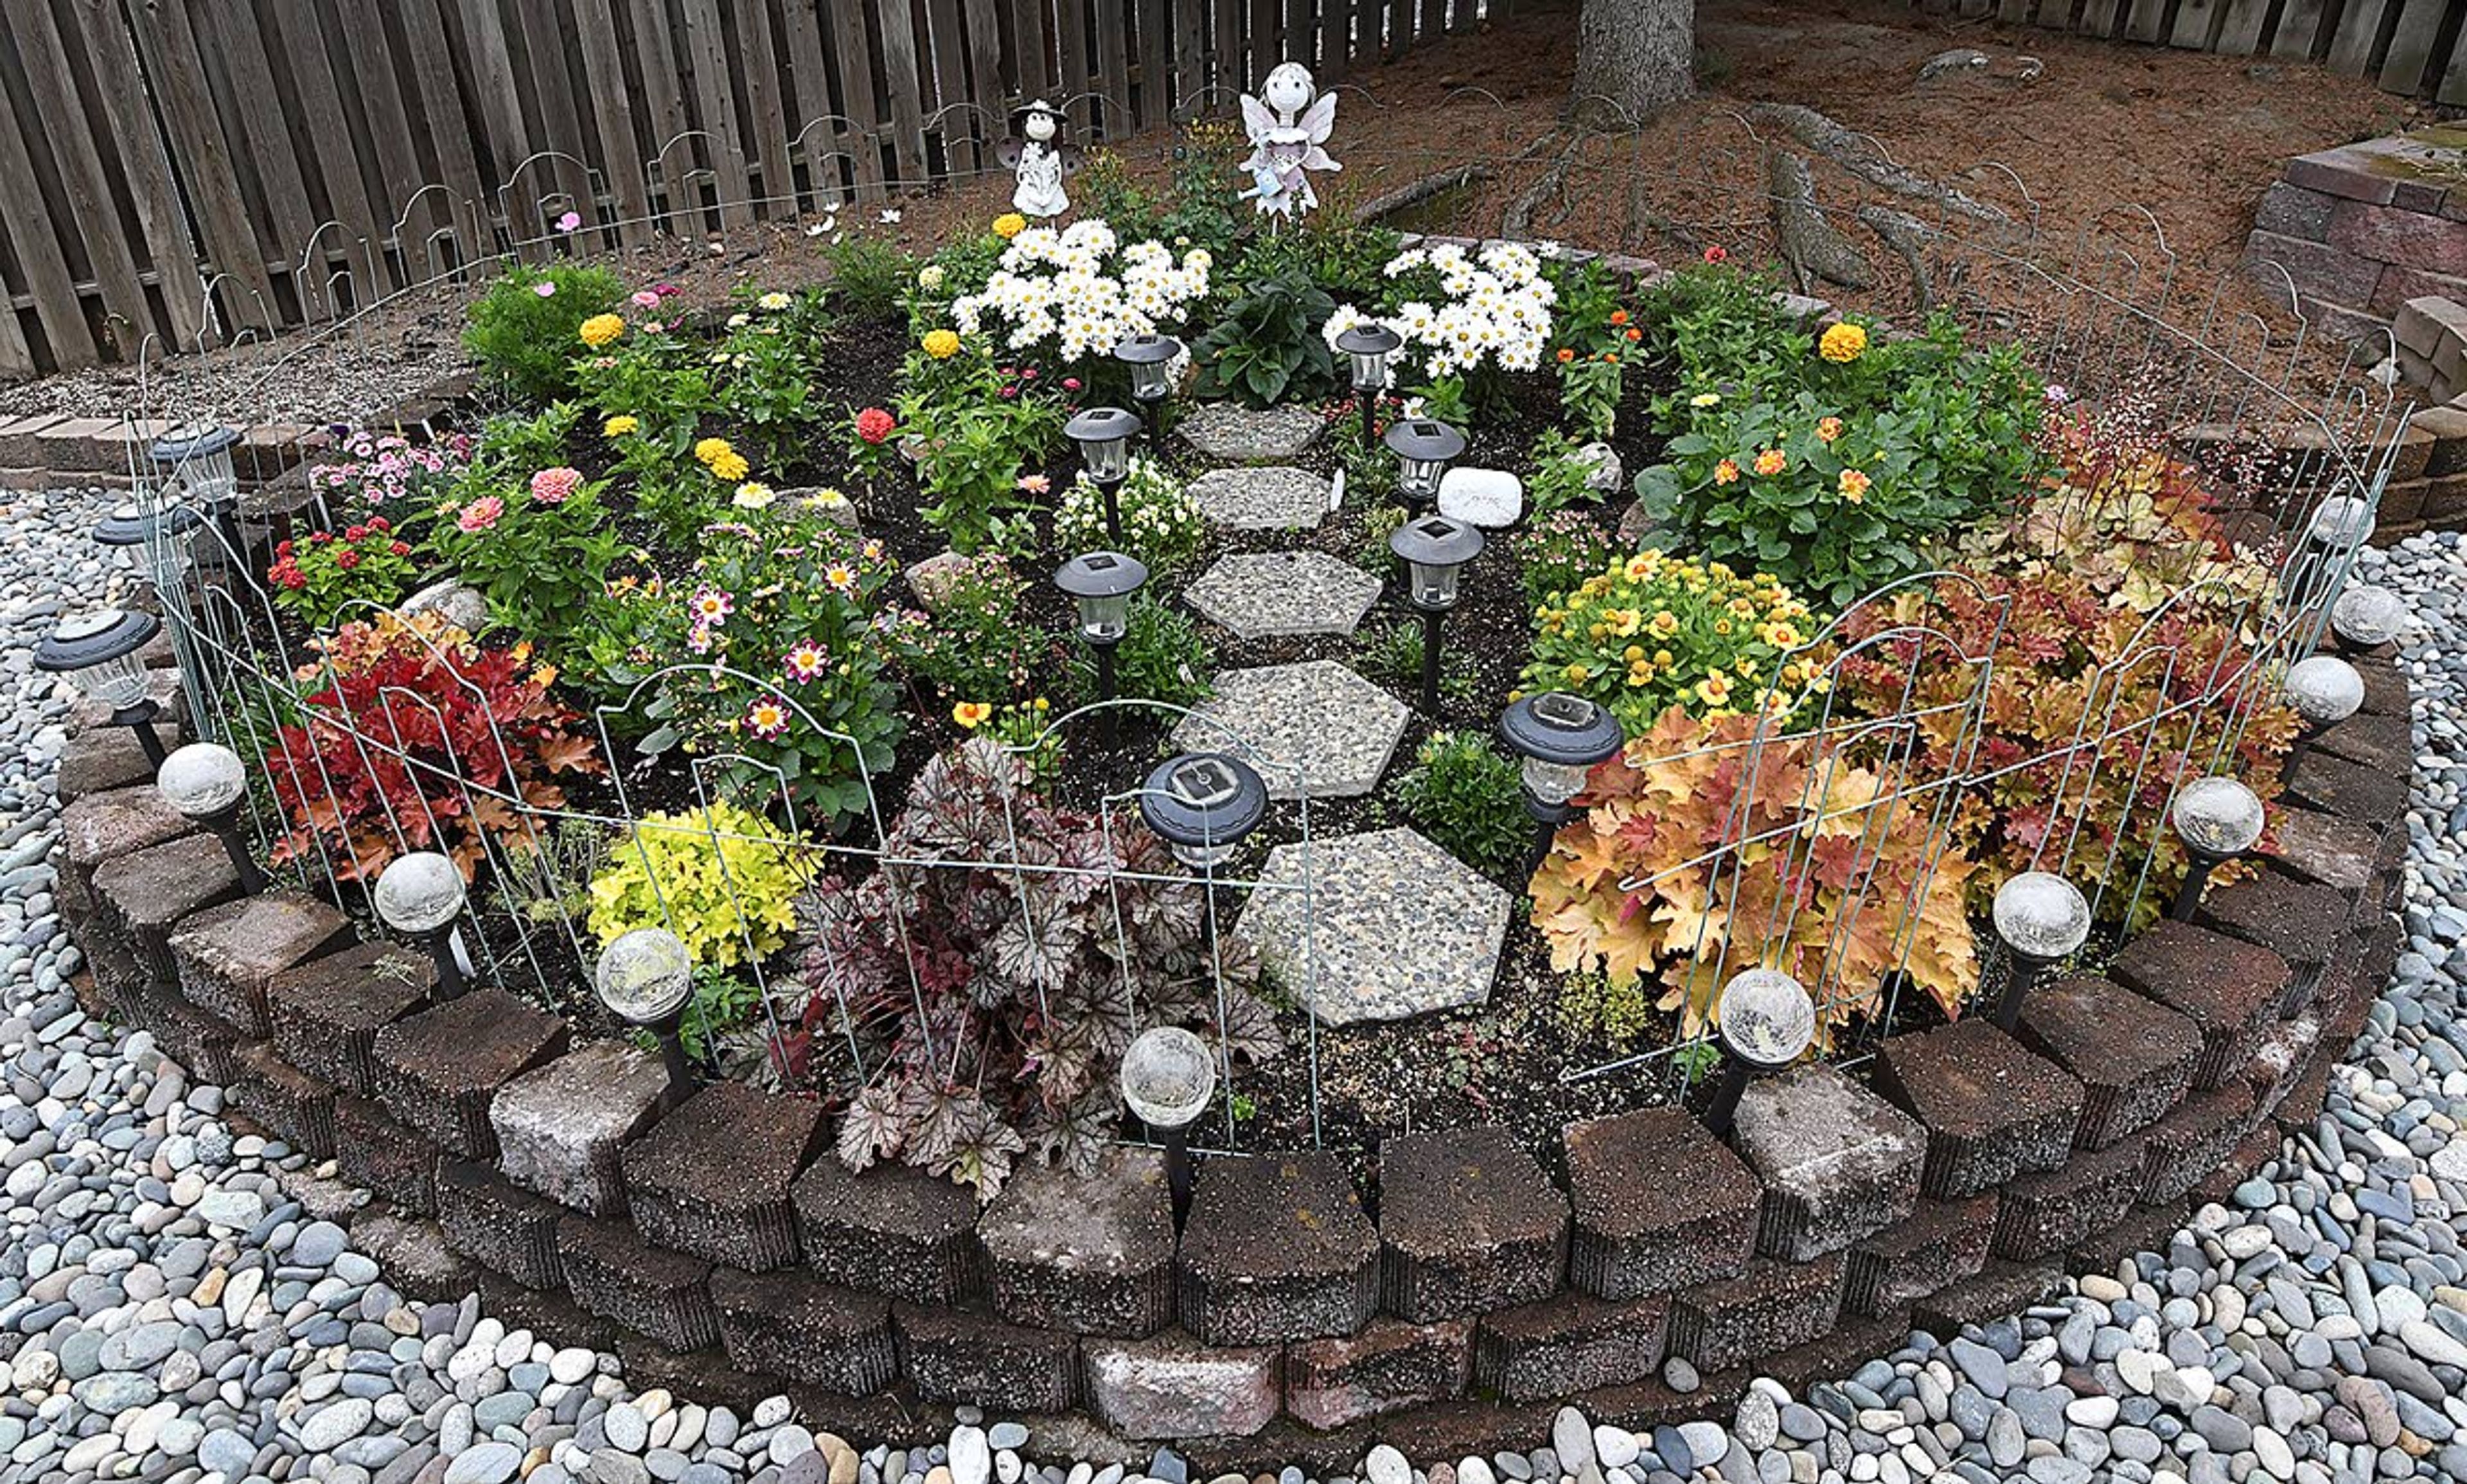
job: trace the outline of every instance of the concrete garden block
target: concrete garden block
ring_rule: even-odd
[[[2128,942],[2110,965],[2116,980],[2193,1021],[2204,1046],[2192,1071],[2191,1086],[2198,1091],[2218,1086],[2249,1058],[2267,1017],[2275,1015],[2292,978],[2286,960],[2271,952],[2189,924],[2164,921]]]
[[[2406,776],[2412,771],[2414,752],[2409,718],[2405,714],[2360,713],[2322,731],[2313,745],[2334,755],[2371,769]]]
[[[426,1004],[436,980],[434,962],[425,955],[387,943],[369,943],[348,948],[272,976],[267,988],[271,1040],[286,1061],[353,1095],[373,1096],[376,1078],[374,1045],[379,1030]]]
[[[977,1203],[973,1194],[949,1180],[901,1163],[880,1163],[862,1173],[852,1172],[833,1155],[816,1159],[797,1181],[791,1194],[806,1265],[827,1282],[925,1304],[949,1305],[978,1291]]]
[[[1998,1201],[1993,1193],[1948,1201],[1922,1200],[1911,1216],[1854,1244],[1846,1256],[1844,1308],[1846,1313],[1877,1317],[1904,1311],[1913,1301],[1980,1271],[1985,1262],[1996,1223]]]
[[[276,975],[351,942],[351,925],[334,908],[295,891],[277,889],[255,896],[244,896],[199,912],[185,920],[169,938],[184,996],[224,1020],[249,1039],[264,1039],[269,1035],[268,989]]]
[[[1735,1273],[1745,1266],[1754,1248],[1762,1188],[1744,1162],[1691,1117],[1676,1110],[1659,1109],[1572,1123],[1561,1132],[1575,1216],[1569,1269],[1571,1286],[1600,1298],[1622,1300],[1679,1289]]]
[[[1909,1327],[1949,1341],[1966,1326],[1988,1323],[2050,1300],[2064,1290],[2066,1275],[2062,1267],[2054,1263],[1992,1262],[1977,1276],[1953,1284],[1912,1305]]]
[[[2299,882],[2282,874],[2266,872],[2207,890],[2194,918],[2196,925],[2269,950],[2285,959],[2291,971],[2287,990],[2277,1005],[2280,1016],[2297,1015],[2310,1001],[2333,950],[2343,942],[2351,912],[2348,898],[2331,887]]]
[[[61,847],[61,863],[55,899],[80,937],[96,908],[92,883],[97,870],[104,864],[191,833],[194,826],[167,803],[149,782],[143,785],[90,794],[69,802],[58,814],[57,827]]]
[[[417,1293],[468,1293],[483,1281],[483,1272],[449,1249],[433,1220],[380,1203],[368,1208],[351,1222],[351,1246],[380,1265],[390,1283],[399,1285],[400,1291]]]
[[[1089,1339],[1082,1342],[1085,1404],[1103,1425],[1133,1439],[1173,1441],[1247,1436],[1265,1428],[1279,1413],[1282,1351],[1277,1346],[1207,1347],[1177,1330],[1143,1339]]]
[[[1066,1411],[1078,1403],[1080,1362],[1077,1337],[1064,1332],[1010,1325],[985,1315],[935,1303],[917,1305],[894,1302],[892,1313],[899,1342],[901,1369],[921,1399],[933,1404],[976,1405],[1002,1414],[1047,1414]]]
[[[147,757],[131,727],[102,726],[88,729],[72,737],[61,753],[56,771],[56,796],[64,805],[93,795],[153,783],[157,766]],[[168,753],[182,743],[175,726],[166,720],[153,723],[157,738]]]
[[[2003,1191],[1991,1250],[1995,1257],[2026,1261],[2054,1256],[2121,1220],[2142,1190],[2146,1152],[2142,1138],[2138,1136],[2102,1151],[2081,1154],[2059,1169],[2016,1180]]]
[[[1656,1375],[1663,1360],[1669,1297],[1663,1293],[1625,1301],[1602,1300],[1571,1290],[1519,1308],[1483,1315],[1475,1339],[1474,1377],[1477,1386],[1513,1402],[1549,1401],[1606,1386],[1625,1385]]]
[[[336,1158],[341,1174],[397,1206],[432,1218],[438,1211],[434,1178],[443,1153],[436,1142],[395,1120],[377,1102],[341,1093],[335,1104]]]
[[[1246,1345],[1356,1334],[1369,1321],[1377,1304],[1379,1240],[1344,1168],[1332,1155],[1300,1153],[1211,1160],[1198,1174],[1180,1252],[1180,1320],[1195,1337],[1211,1345]]]
[[[1918,1122],[1827,1065],[1808,1064],[1751,1082],[1739,1104],[1732,1142],[1764,1187],[1757,1251],[1797,1263],[1837,1251],[1912,1213],[1927,1154],[1927,1134]]]
[[[2039,984],[2025,1001],[2017,1029],[2022,1043],[2078,1080],[2084,1088],[2084,1105],[2074,1138],[2077,1148],[2103,1149],[2161,1117],[2182,1098],[2203,1046],[2201,1030],[2189,1018],[2101,978],[2076,976]]]
[[[1380,1150],[1380,1230],[1384,1307],[1401,1317],[1421,1322],[1482,1314],[1542,1299],[1558,1291],[1565,1266],[1570,1220],[1568,1200],[1508,1130],[1492,1125],[1388,1138]]]
[[[1455,1398],[1464,1393],[1470,1375],[1473,1320],[1465,1319],[1424,1325],[1387,1317],[1371,1321],[1358,1336],[1296,1342],[1288,1348],[1285,1360],[1285,1407],[1293,1416],[1313,1428],[1332,1429],[1407,1406]]]
[[[707,1287],[712,1265],[699,1258],[651,1246],[624,1222],[596,1220],[568,1212],[558,1221],[557,1245],[566,1281],[577,1304],[587,1312],[618,1322],[673,1351],[690,1351],[716,1345],[720,1339],[720,1318]]]
[[[373,1043],[377,1095],[391,1115],[449,1153],[467,1159],[494,1160],[498,1148],[487,1110],[498,1089],[519,1073],[562,1052],[570,1039],[566,1023],[495,988],[479,988],[381,1028]]]
[[[191,914],[235,899],[239,893],[238,877],[221,844],[211,836],[200,834],[178,838],[105,864],[98,868],[93,880],[102,910],[98,917],[102,936],[127,949],[141,972],[166,986],[178,982],[178,967],[170,946],[170,933]]]
[[[705,1087],[622,1152],[621,1162],[632,1220],[646,1240],[750,1272],[766,1271],[795,1262],[799,1249],[789,1195],[794,1180],[826,1140],[822,1109],[810,1098],[763,1093],[742,1084],[721,1081]]]
[[[2319,884],[2357,898],[2389,871],[2391,851],[2405,843],[2399,837],[2379,835],[2367,827],[2317,810],[2283,804],[2271,810],[2271,843],[2261,854],[2274,868],[2301,881]]]
[[[289,1065],[268,1045],[259,1041],[238,1047],[234,1053],[238,1075],[225,1084],[227,1101],[276,1135],[319,1160],[335,1156],[334,1089]]]
[[[500,1151],[499,1163],[509,1180],[557,1204],[591,1215],[612,1215],[624,1211],[626,1198],[620,1148],[652,1124],[668,1083],[662,1058],[615,1040],[589,1043],[510,1080],[500,1091],[488,1109]]]
[[[147,986],[131,1002],[133,1018],[152,1030],[161,1048],[190,1072],[192,1080],[227,1086],[240,1075],[237,1053],[240,1042],[233,1028],[219,1019],[190,1004],[167,984]]]
[[[779,1376],[834,1395],[870,1396],[887,1389],[897,1374],[896,1349],[886,1297],[839,1288],[796,1271],[754,1275],[720,1267],[710,1275],[709,1290],[719,1314],[722,1339],[729,1359],[738,1369]]]
[[[1921,1180],[1922,1193],[1937,1200],[1958,1199],[1992,1189],[2017,1175],[2060,1164],[2073,1146],[2083,1106],[2082,1084],[1987,1022],[1974,1019],[1930,1031],[1888,1038],[1879,1049],[1874,1085],[1890,1101],[1915,1116],[1927,1132],[1927,1154]]]
[[[2142,1187],[2137,1198],[2140,1204],[2153,1205],[2179,1202],[2205,1179],[2227,1162],[2256,1114],[2255,1094],[2247,1084],[2233,1082],[2194,1096],[2146,1131]]]
[[[2376,829],[2388,829],[2405,817],[2408,800],[2408,777],[2380,773],[2316,748],[2307,752],[2286,777],[2286,796],[2290,800]]]
[[[1758,1258],[1738,1275],[1683,1290],[1671,1297],[1667,1348],[1704,1372],[1720,1371],[1817,1339],[1831,1329],[1839,1314],[1845,1270],[1844,1256],[1835,1251],[1803,1263]]]
[[[566,1287],[556,1235],[564,1209],[509,1182],[486,1165],[448,1159],[441,1161],[436,1176],[438,1219],[449,1246],[464,1256],[531,1289],[556,1290]]]
[[[2406,716],[2410,714],[2412,687],[2407,675],[2391,657],[2353,657],[2352,662],[2365,684],[2365,699],[2361,708],[2363,714]]]
[[[977,1225],[993,1312],[1012,1323],[1093,1335],[1134,1337],[1154,1334],[1173,1320],[1175,1231],[1162,1157],[1153,1150],[1117,1147],[1104,1151],[1091,1176],[1036,1163],[1017,1169]]]

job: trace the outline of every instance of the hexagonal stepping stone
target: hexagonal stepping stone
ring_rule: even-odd
[[[1330,483],[1320,475],[1285,464],[1212,470],[1191,481],[1187,491],[1208,520],[1234,529],[1315,528],[1330,511]]]
[[[1316,410],[1302,406],[1275,407],[1256,411],[1232,402],[1214,401],[1201,404],[1178,421],[1175,431],[1202,457],[1216,462],[1241,464],[1273,463],[1293,460],[1318,439],[1324,424]]]
[[[1221,558],[1184,592],[1191,609],[1244,640],[1322,635],[1350,636],[1380,595],[1382,582],[1362,570],[1324,551],[1303,551],[1265,553],[1232,553]]]
[[[1215,679],[1215,695],[1176,726],[1171,739],[1179,750],[1233,752],[1256,767],[1273,799],[1345,798],[1368,794],[1375,788],[1402,736],[1409,712],[1404,704],[1335,661],[1320,661],[1221,672]]]
[[[1410,828],[1396,828],[1276,847],[1234,931],[1304,1004],[1328,1024],[1395,1020],[1484,1002],[1496,973],[1512,905],[1508,894]]]

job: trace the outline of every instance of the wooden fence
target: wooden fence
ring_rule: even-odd
[[[0,0],[0,380],[183,347],[324,319],[542,232],[571,210],[593,243],[643,241],[660,225],[731,227],[991,166],[1016,106],[1040,96],[1066,106],[1081,138],[1103,138],[1225,105],[1279,59],[1309,62],[1324,82],[1501,10],[1500,0]]]
[[[2320,62],[2339,72],[2371,79],[2386,91],[2454,104],[2467,103],[2467,0],[1916,0],[1925,11],[1980,16],[2120,40],[2285,60]]]

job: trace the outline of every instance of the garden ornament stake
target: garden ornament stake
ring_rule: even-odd
[[[159,795],[178,813],[215,835],[235,868],[242,893],[254,895],[263,892],[268,881],[257,865],[238,827],[239,811],[247,792],[246,769],[238,753],[219,744],[202,742],[186,745],[171,752],[157,771],[156,783]]]
[[[671,1108],[685,1099],[695,1080],[682,1039],[683,1016],[692,995],[692,963],[684,942],[667,928],[645,927],[624,931],[606,946],[594,972],[595,988],[604,1006],[622,1022],[649,1030],[658,1041],[668,1079],[662,1102]]]
[[[1264,782],[1252,767],[1227,753],[1201,753],[1177,755],[1161,764],[1146,777],[1140,796],[1141,815],[1149,828],[1168,843],[1177,861],[1195,869],[1210,870],[1225,862],[1264,819],[1269,798]]]
[[[2406,602],[2386,587],[2360,584],[2347,587],[2333,605],[2331,616],[2332,633],[2341,646],[2354,652],[2371,651],[2394,641],[2405,629],[2410,616]]]
[[[1259,97],[1244,94],[1240,101],[1245,131],[1254,149],[1240,166],[1253,179],[1252,187],[1240,192],[1239,199],[1253,200],[1256,214],[1291,219],[1314,210],[1319,201],[1307,176],[1313,171],[1336,172],[1343,169],[1323,147],[1332,132],[1336,101],[1333,94],[1320,95],[1309,69],[1290,60],[1274,67],[1264,79]]]
[[[168,759],[153,726],[160,710],[159,704],[147,694],[147,676],[138,655],[160,631],[162,622],[154,615],[143,612],[104,609],[66,618],[35,645],[33,662],[38,670],[67,675],[84,695],[112,708],[109,724],[132,729],[145,757],[157,770]]]
[[[2223,776],[2210,776],[2194,780],[2178,795],[2171,812],[2172,822],[2190,859],[2186,875],[2171,906],[2170,916],[2176,921],[2190,921],[2197,911],[2207,880],[2218,866],[2253,848],[2262,835],[2265,820],[2264,806],[2256,795],[2241,781]]]
[[[1063,431],[1078,445],[1087,476],[1100,490],[1109,541],[1119,546],[1121,541],[1119,492],[1127,476],[1130,440],[1142,431],[1143,420],[1136,415],[1117,407],[1097,407],[1081,411],[1067,422]]]
[[[1391,426],[1384,441],[1399,460],[1398,493],[1409,506],[1419,509],[1429,506],[1436,499],[1443,476],[1450,462],[1464,452],[1468,441],[1460,429],[1431,418],[1401,418]]]
[[[1363,409],[1363,446],[1367,451],[1377,442],[1376,415],[1380,399],[1389,382],[1389,358],[1404,344],[1398,332],[1376,321],[1365,321],[1343,329],[1335,339],[1335,349],[1349,357],[1350,384]]]
[[[1205,1043],[1195,1033],[1180,1027],[1159,1026],[1141,1031],[1124,1054],[1120,1072],[1120,1092],[1131,1113],[1161,1137],[1174,1223],[1178,1232],[1186,1223],[1191,1201],[1192,1174],[1188,1149],[1188,1130],[1206,1109],[1216,1088],[1217,1069]]]
[[[2299,719],[2301,730],[2282,767],[2292,774],[2320,733],[2356,714],[2364,701],[2364,679],[2350,663],[2334,655],[2316,654],[2290,666],[2285,678],[2285,698]]]
[[[1054,583],[1077,604],[1079,637],[1091,649],[1097,671],[1099,702],[1115,700],[1117,686],[1114,651],[1127,634],[1130,603],[1150,575],[1146,567],[1135,557],[1116,551],[1098,551],[1074,557],[1055,573]],[[1111,710],[1100,713],[1099,722],[1109,742],[1114,731]]]
[[[1160,408],[1171,392],[1171,371],[1175,361],[1186,349],[1181,340],[1162,333],[1144,332],[1128,335],[1114,348],[1113,356],[1126,368],[1131,378],[1133,398],[1141,405],[1153,453],[1161,447],[1164,430]]]
[[[1391,551],[1408,565],[1408,598],[1422,619],[1421,697],[1423,711],[1435,717],[1438,714],[1441,641],[1441,621],[1445,613],[1458,602],[1460,572],[1483,549],[1484,537],[1478,528],[1438,515],[1425,515],[1399,528],[1390,538]]]
[[[1751,1077],[1785,1068],[1805,1053],[1816,1034],[1816,1011],[1812,997],[1797,978],[1779,970],[1760,967],[1743,971],[1723,988],[1718,1005],[1719,1036],[1726,1062],[1705,1117],[1705,1126],[1717,1136],[1727,1137],[1734,1123],[1737,1107]]]
[[[1994,1024],[2007,1033],[2015,1029],[2023,1002],[2047,968],[2080,950],[2091,928],[2091,909],[2082,892],[2065,878],[2048,872],[2026,871],[2007,879],[1996,891],[1991,910],[1995,928],[2013,961],[1994,1010]]]
[[[999,158],[1015,172],[1015,187],[1011,206],[1022,214],[1033,218],[1050,218],[1065,213],[1071,205],[1064,188],[1065,175],[1077,167],[1076,151],[1058,142],[1066,118],[1041,98],[1021,112],[1019,137],[1005,142],[998,151]]]
[[[465,888],[459,868],[447,856],[434,851],[414,851],[397,856],[381,872],[373,893],[374,909],[387,927],[425,946],[437,970],[439,998],[446,1000],[458,998],[468,988],[469,963],[457,922],[465,902]]]
[[[1624,742],[1622,728],[1608,709],[1584,697],[1554,691],[1525,697],[1505,708],[1497,726],[1501,739],[1520,758],[1525,807],[1537,827],[1525,870],[1528,877],[1542,863],[1559,827],[1584,812],[1568,801],[1583,789],[1593,767],[1619,753]]]

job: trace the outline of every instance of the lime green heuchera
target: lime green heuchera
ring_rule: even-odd
[[[696,965],[727,968],[782,948],[795,926],[794,899],[807,882],[803,843],[749,810],[724,801],[685,813],[647,814],[609,853],[608,865],[590,884],[589,930],[604,945],[633,928],[664,927],[679,934]]]

